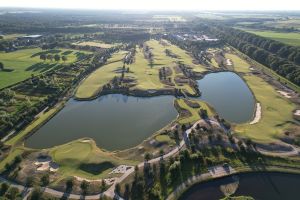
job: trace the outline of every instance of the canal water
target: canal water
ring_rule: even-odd
[[[279,173],[273,173],[250,173],[233,176],[219,179],[195,185],[185,192],[179,199],[182,200],[218,200],[224,197],[222,187],[234,182],[238,182],[238,186],[233,196],[250,196],[257,200],[298,200],[300,196],[300,175],[295,174]]]

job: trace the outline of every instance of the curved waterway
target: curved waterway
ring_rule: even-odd
[[[174,96],[164,96],[144,98],[135,97],[118,94],[112,94],[103,96],[91,101],[78,101],[71,99],[66,103],[65,107],[34,134],[26,140],[26,146],[33,148],[47,148],[66,143],[79,138],[88,137],[94,139],[99,147],[109,150],[121,150],[133,147],[139,144],[144,140],[176,118],[177,112],[173,105]]]
[[[232,72],[218,72],[205,75],[203,79],[197,81],[199,88],[202,93],[200,99],[206,101],[215,108],[216,112],[223,118],[230,122],[237,123],[241,123],[249,121],[253,118],[255,107],[255,100],[251,91],[245,82],[236,74]]]
[[[215,180],[204,183],[200,183],[193,186],[182,195],[179,199],[182,200],[218,200],[224,197],[222,190],[226,185],[231,187],[236,184],[237,186],[234,196],[250,196],[257,200],[294,200],[299,199],[300,195],[300,175],[295,174],[279,173],[246,173],[248,174],[243,174],[232,177],[228,177]]]

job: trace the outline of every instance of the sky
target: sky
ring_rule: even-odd
[[[15,7],[38,8],[57,8],[80,9],[106,9],[143,10],[176,10],[180,11],[191,10],[300,10],[300,0],[0,0],[0,7]]]

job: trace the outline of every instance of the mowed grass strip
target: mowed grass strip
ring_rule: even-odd
[[[106,62],[110,63],[103,66],[96,70],[92,73],[81,83],[76,92],[75,97],[81,99],[87,99],[95,97],[99,92],[104,85],[106,84],[116,76],[118,75],[118,70],[122,69],[123,63],[124,62],[120,59],[123,59],[127,52],[123,51],[119,51],[121,52],[116,53]]]
[[[282,136],[283,132],[290,126],[290,121],[293,121],[292,114],[293,110],[296,109],[296,105],[292,103],[287,99],[283,97],[269,84],[261,78],[257,76],[253,75],[247,75],[242,76],[252,91],[257,101],[261,104],[262,110],[262,116],[259,122],[251,125],[248,123],[237,125],[234,129],[238,135],[248,137],[258,142],[266,143],[270,142],[274,142],[278,137]],[[250,67],[246,65],[244,60],[243,60],[237,56],[233,59],[235,72],[248,72]],[[244,62],[234,62],[237,57]]]
[[[7,53],[3,52],[0,52],[0,61],[4,64],[4,68],[9,69],[14,71],[0,71],[0,89],[19,82],[24,80],[28,78],[33,74],[35,75],[40,73],[45,72],[59,66],[59,64],[66,64],[71,63],[76,61],[78,56],[83,53],[89,53],[87,52],[65,49],[59,49],[55,50],[45,51],[39,48],[33,48],[31,49],[18,50],[16,51]],[[52,61],[48,61],[43,62],[40,58],[41,53],[51,54],[52,55],[59,54],[60,56],[64,55],[68,58],[66,62],[61,61],[59,62]]]
[[[117,157],[112,153],[103,151],[98,148],[95,143],[92,139],[80,139],[50,149],[50,154],[55,162],[59,164],[59,171],[63,177],[74,176],[78,176],[83,178],[94,179],[104,178],[109,176],[108,173],[115,167],[122,164],[134,165],[138,163],[134,161],[124,160]]]

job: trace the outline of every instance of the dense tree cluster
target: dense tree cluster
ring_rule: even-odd
[[[250,33],[243,31],[235,29],[222,26],[218,26],[215,28],[211,28],[211,31],[216,34],[228,43],[242,52],[251,58],[264,65],[270,68],[280,75],[286,78],[296,84],[300,86],[300,48],[291,46],[272,40]]]

